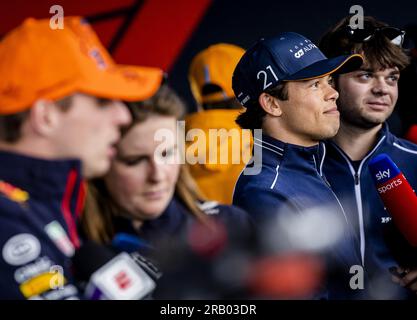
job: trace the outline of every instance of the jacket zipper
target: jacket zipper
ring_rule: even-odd
[[[347,223],[349,224],[346,214],[338,198],[332,189],[330,184],[326,178],[322,173],[322,172],[318,170],[316,161],[314,155],[312,155],[314,163],[315,163],[315,170],[317,174],[320,178],[326,185],[331,192],[335,198],[342,212]],[[325,150],[324,148],[324,152],[323,159],[325,155]],[[324,145],[322,146],[325,148]]]
[[[362,160],[359,166],[358,171],[355,171],[350,161],[343,151],[339,148],[336,144],[332,143],[335,147],[335,148],[341,155],[347,163],[350,171],[354,179],[354,189],[356,202],[358,213],[359,224],[360,240],[360,248],[362,263],[363,267],[365,264],[365,235],[363,213],[363,209],[361,193],[360,177],[363,165],[366,161],[376,150],[380,145],[386,136],[384,135],[379,141],[376,145]]]
[[[359,175],[357,171],[356,173],[355,171],[354,176],[355,185],[358,185],[359,183]]]

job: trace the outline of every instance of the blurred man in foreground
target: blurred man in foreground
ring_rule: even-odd
[[[161,83],[162,71],[115,65],[88,23],[77,17],[69,17],[64,20],[64,29],[51,30],[48,20],[28,19],[21,25],[7,34],[0,43],[0,161],[0,243],[2,254],[0,258],[0,299],[68,299],[80,297],[71,272],[71,258],[80,244],[76,226],[78,217],[83,205],[84,187],[83,179],[103,175],[109,168],[111,159],[115,154],[114,144],[119,140],[119,128],[130,123],[130,115],[120,100],[141,100],[153,95]]]

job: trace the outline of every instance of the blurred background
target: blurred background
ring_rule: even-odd
[[[190,111],[195,111],[195,103],[192,98],[187,79],[188,68],[192,57],[200,51],[213,43],[224,42],[232,43],[247,48],[258,38],[270,36],[282,31],[293,31],[301,33],[316,42],[327,29],[341,18],[347,15],[351,6],[362,5],[365,15],[371,15],[394,26],[403,28],[417,25],[417,2],[409,0],[397,0],[339,1],[318,0],[314,1],[300,0],[283,1],[279,0],[138,0],[44,0],[31,1],[26,0],[16,0],[0,2],[0,36],[4,34],[22,22],[26,17],[49,18],[54,14],[49,13],[51,5],[62,5],[65,15],[79,15],[86,16],[118,63],[143,65],[159,67],[169,73],[169,82],[187,102]]]

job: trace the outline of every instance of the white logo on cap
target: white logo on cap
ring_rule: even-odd
[[[301,49],[300,49],[295,53],[294,53],[294,57],[298,59],[301,57],[309,51],[313,49],[318,48],[314,44],[310,42],[311,43],[309,43]],[[298,49],[298,46],[295,46],[296,49]],[[291,49],[290,48],[290,52],[293,52]]]
[[[90,57],[93,58],[93,59],[97,65],[98,68],[102,70],[106,69],[107,67],[107,65],[102,54],[98,48],[92,48],[89,52]]]
[[[241,103],[244,105],[249,99],[250,101],[250,97],[248,94],[242,101]]]
[[[294,55],[296,59],[297,57],[297,59],[304,55],[303,49],[298,50]]]
[[[14,236],[7,241],[3,248],[2,253],[4,261],[11,265],[16,266],[22,265],[27,263],[37,258],[40,254],[41,250],[41,246],[39,241],[36,237],[31,234],[26,233],[22,233]]]

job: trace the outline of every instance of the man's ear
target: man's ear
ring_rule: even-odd
[[[278,117],[282,115],[282,110],[278,99],[266,93],[263,93],[259,96],[258,101],[259,103],[266,113],[276,117]]]
[[[58,125],[59,119],[59,111],[57,107],[53,102],[49,100],[39,99],[33,105],[30,111],[29,123],[33,131],[42,136],[48,136],[52,135],[55,131],[55,129]]]

